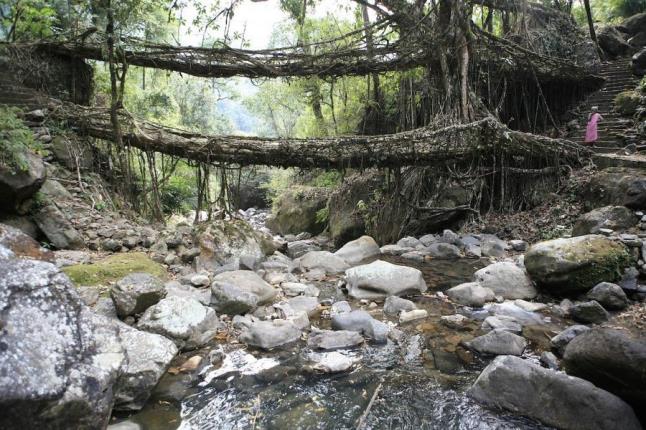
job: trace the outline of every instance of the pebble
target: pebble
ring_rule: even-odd
[[[419,319],[425,318],[428,316],[428,312],[423,309],[416,309],[409,311],[403,311],[400,313],[399,322],[404,323]]]

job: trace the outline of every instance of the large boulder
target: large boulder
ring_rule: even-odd
[[[32,259],[53,262],[55,261],[54,253],[40,246],[35,240],[16,228],[4,224],[0,224],[0,244],[13,252],[16,257]]]
[[[300,340],[301,334],[301,330],[290,321],[277,319],[269,321],[256,321],[244,327],[240,337],[241,341],[249,345],[268,350],[288,345]]]
[[[613,26],[605,26],[598,30],[597,35],[599,46],[611,57],[617,57],[629,53],[632,48],[627,42],[623,33]]]
[[[62,211],[53,203],[48,203],[41,207],[34,213],[33,218],[35,222],[46,237],[57,249],[82,249],[86,247],[82,237]]]
[[[364,173],[346,178],[341,185],[330,194],[328,205],[329,210],[328,223],[329,233],[336,246],[340,246],[349,241],[359,237],[366,232],[365,220],[361,208],[361,202],[367,204],[372,199],[374,190],[380,186],[383,182],[383,175],[376,173]]]
[[[302,271],[309,271],[320,270],[330,274],[336,274],[341,273],[348,269],[349,267],[348,263],[342,258],[327,251],[312,251],[307,253],[295,261],[297,265]]]
[[[235,314],[244,314],[251,311],[257,307],[271,302],[276,296],[278,291],[265,281],[258,275],[254,272],[250,271],[239,270],[235,271],[224,272],[215,276],[211,285],[211,305],[216,311],[230,315]]]
[[[598,234],[600,229],[623,230],[635,226],[639,220],[635,215],[633,211],[624,206],[607,206],[590,211],[580,216],[573,228],[572,236],[580,236],[588,234]]]
[[[348,292],[350,296],[359,299],[375,299],[384,298],[388,296],[400,296],[410,294],[418,294],[426,291],[427,287],[420,270],[411,267],[395,265],[381,260],[377,260],[372,263],[348,269],[345,273]]]
[[[646,48],[639,51],[632,56],[631,61],[632,69],[633,73],[639,76],[642,76],[646,74]]]
[[[609,316],[608,312],[595,300],[589,300],[591,301],[582,302],[574,304],[570,309],[570,313],[573,319],[576,321],[587,324],[598,324],[608,320]]]
[[[274,251],[267,248],[267,239],[253,229],[251,225],[245,221],[240,219],[218,220],[202,225],[195,233],[194,243],[200,247],[200,254],[196,259],[196,269],[201,270],[215,271],[222,268],[230,270],[237,270],[243,267],[251,269],[263,260],[265,256]]]
[[[587,235],[564,239],[557,239],[538,243],[532,246],[525,256],[524,263],[531,278],[542,288],[552,293],[560,295],[566,295],[585,292],[601,282],[616,280],[631,263],[631,257],[624,245],[599,235]]]
[[[160,334],[174,341],[178,348],[185,350],[195,349],[202,346],[215,336],[221,324],[214,310],[203,305],[195,299],[178,297],[168,297],[163,299],[158,303],[148,308],[141,317],[137,325],[139,329],[154,333]]]
[[[589,182],[582,190],[582,198],[587,211],[601,206],[612,205],[625,206],[632,209],[646,209],[646,175],[643,170],[639,169],[620,167],[609,167],[600,171],[593,175]]]
[[[350,265],[356,265],[364,260],[381,254],[381,251],[378,245],[372,237],[368,236],[363,236],[347,243],[333,254],[343,259]]]
[[[615,395],[596,387],[588,381],[545,368],[517,357],[509,356],[499,356],[485,368],[467,394],[486,406],[503,409],[538,420],[550,426],[566,430],[608,430],[612,429],[639,430],[641,427],[631,407]]]
[[[464,283],[451,288],[446,291],[447,296],[453,301],[466,306],[477,307],[482,307],[487,302],[493,301],[495,297],[494,293],[491,289],[483,287],[479,282],[470,282],[468,283]]]
[[[12,259],[0,259],[0,312],[2,319],[0,340],[0,428],[9,429],[64,428],[99,429],[107,426],[114,400],[113,387],[127,358],[118,337],[118,329],[113,321],[95,314],[84,305],[67,277],[52,264],[40,261]]]
[[[601,304],[604,308],[612,310],[621,310],[626,308],[629,304],[628,298],[623,290],[619,285],[607,282],[603,282],[598,284],[591,290],[587,294],[587,299],[594,300]]]
[[[157,278],[147,273],[132,273],[121,279],[111,288],[110,293],[118,315],[122,318],[143,312],[149,307],[157,303],[166,296],[166,290],[163,282]]]
[[[594,328],[575,337],[566,347],[563,361],[565,369],[569,374],[586,379],[597,386],[615,394],[631,404],[642,419],[646,418],[646,412],[643,407],[646,401],[646,338],[642,332],[641,337],[637,338],[623,331],[607,328]]]
[[[128,359],[119,378],[115,392],[115,410],[140,410],[144,405],[155,387],[169,366],[178,351],[173,341],[160,335],[137,330],[124,324],[119,324],[120,338]]]
[[[646,12],[636,14],[624,20],[621,27],[625,28],[630,35],[635,35],[645,30],[646,28]]]
[[[325,208],[328,200],[329,190],[325,188],[321,188],[300,186],[294,186],[282,193],[274,203],[272,211],[272,215],[267,221],[267,226],[273,231],[282,235],[291,234],[298,234],[302,232],[308,232],[314,234],[319,234],[324,230],[326,222],[320,217],[319,212]]]
[[[40,189],[46,178],[46,170],[41,158],[29,152],[24,152],[24,165],[16,167],[14,166],[7,166],[0,163],[0,201],[3,202],[0,212],[9,211],[21,211],[21,204],[29,199]]]
[[[482,287],[490,289],[495,295],[500,296],[506,299],[530,299],[536,297],[537,292],[525,269],[511,262],[497,262],[481,269],[475,272],[474,277],[474,281],[479,282]]]

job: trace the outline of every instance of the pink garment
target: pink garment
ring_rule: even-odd
[[[598,138],[597,126],[598,122],[603,118],[599,113],[593,113],[590,117],[588,123],[587,122],[585,141],[587,143],[591,143],[595,142]]]

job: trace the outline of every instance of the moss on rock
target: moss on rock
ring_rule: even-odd
[[[525,266],[532,279],[542,288],[552,293],[560,295],[570,295],[587,291],[599,283],[605,281],[612,282],[619,279],[624,269],[633,263],[631,255],[623,244],[598,235],[587,235],[566,239],[557,239],[538,243],[531,247],[525,257]]]
[[[166,271],[164,267],[150,259],[145,253],[123,253],[113,255],[95,263],[91,264],[81,264],[69,266],[62,269],[76,285],[83,286],[104,285],[118,280],[131,273],[139,272],[148,273],[162,279],[166,278]]]

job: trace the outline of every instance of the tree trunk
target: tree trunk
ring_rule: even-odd
[[[587,21],[589,29],[591,39],[593,42],[600,57],[601,57],[601,51],[598,42],[594,26],[593,17],[591,6],[589,0],[583,0],[584,5],[586,12]]]

